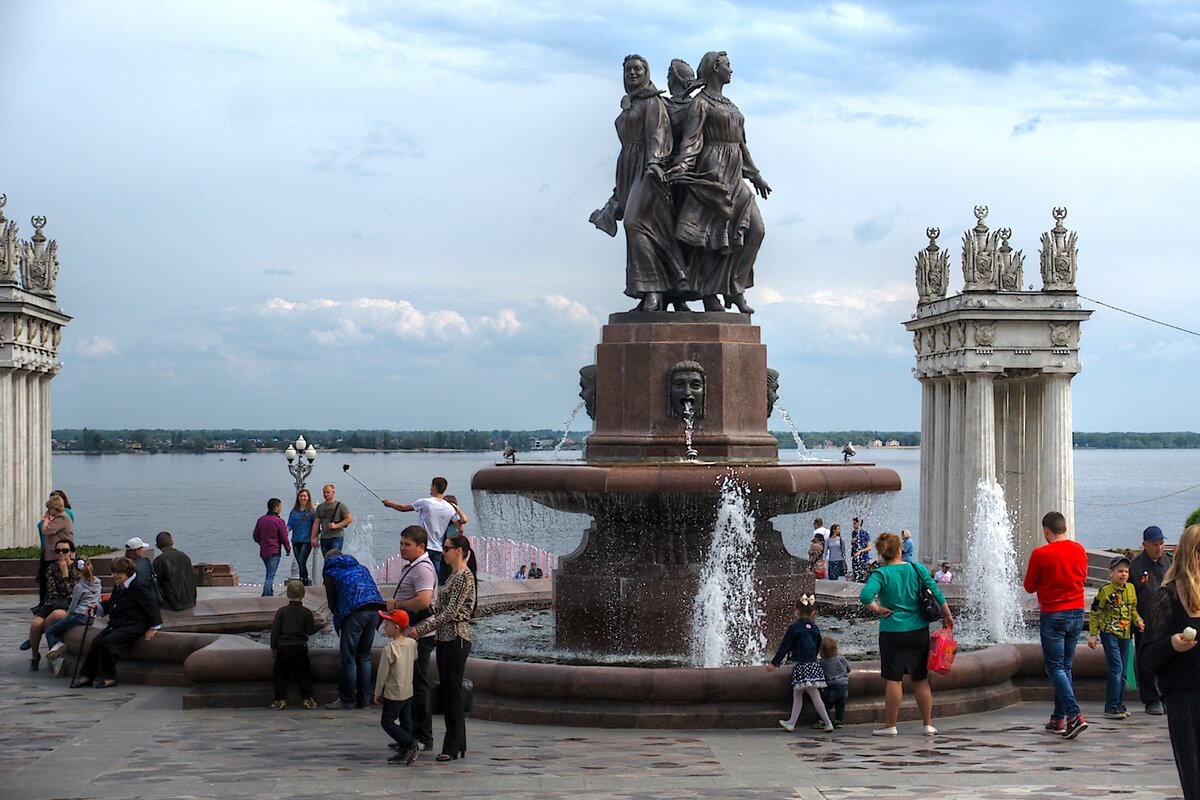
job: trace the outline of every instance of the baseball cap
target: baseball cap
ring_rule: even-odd
[[[125,545],[126,549],[133,550],[140,549],[146,547],[145,542],[138,537],[130,538]]]
[[[409,615],[404,609],[397,609],[390,612],[383,611],[381,610],[377,612],[383,619],[391,621],[401,628],[409,628]]]
[[[1130,564],[1130,559],[1124,555],[1117,555],[1110,560],[1109,565],[1110,570],[1114,569],[1122,563]]]
[[[1164,536],[1162,531],[1158,526],[1152,525],[1143,530],[1143,541],[1150,542],[1164,541]]]

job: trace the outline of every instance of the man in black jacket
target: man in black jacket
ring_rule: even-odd
[[[1172,561],[1170,554],[1166,553],[1164,535],[1159,527],[1152,525],[1145,529],[1143,536],[1143,552],[1131,561],[1129,579],[1136,591],[1138,613],[1144,620],[1149,613],[1152,602]],[[1164,715],[1157,679],[1152,671],[1144,665],[1141,653],[1145,639],[1145,633],[1136,629],[1132,632],[1134,636],[1136,675],[1140,698],[1144,705],[1146,713],[1154,715]]]
[[[81,667],[79,679],[71,684],[71,689],[94,685],[97,689],[116,686],[116,663],[119,658],[127,656],[133,645],[140,637],[148,641],[156,635],[162,623],[158,605],[150,582],[137,580],[135,565],[131,559],[120,557],[113,560],[111,570],[115,584],[109,600],[101,604],[101,612],[109,616],[108,625],[95,639]]]
[[[163,596],[163,606],[173,611],[178,611],[193,607],[196,603],[197,592],[195,576],[191,560],[184,552],[175,548],[172,535],[164,530],[157,535],[155,544],[160,553],[153,563],[153,570]]]

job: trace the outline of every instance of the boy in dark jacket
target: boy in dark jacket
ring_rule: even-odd
[[[275,699],[270,708],[281,710],[286,709],[286,695],[288,683],[294,679],[299,685],[304,709],[316,709],[307,643],[308,637],[318,631],[313,613],[302,605],[306,590],[300,581],[289,581],[286,591],[289,602],[277,611],[272,624],[270,645],[275,658],[274,669]]]

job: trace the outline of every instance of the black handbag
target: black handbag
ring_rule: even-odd
[[[933,593],[926,584],[920,570],[914,562],[910,562],[918,580],[917,596],[918,602],[918,611],[921,617],[928,622],[934,622],[942,619],[941,605]]]
[[[445,713],[441,682],[436,680],[430,684],[428,696],[428,710],[430,715],[441,715]],[[462,682],[463,698],[463,707],[464,713],[471,713],[473,709],[473,682],[469,679],[464,678]]]

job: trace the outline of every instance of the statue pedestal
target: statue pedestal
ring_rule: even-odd
[[[595,426],[585,445],[587,462],[635,461],[683,459],[686,452],[684,420],[669,414],[668,383],[673,365],[683,361],[698,362],[705,371],[703,415],[695,420],[692,445],[701,460],[748,463],[775,462],[778,456],[777,442],[768,431],[766,348],[760,341],[760,330],[745,315],[724,313],[629,313],[611,315],[596,349],[596,381]]]

